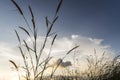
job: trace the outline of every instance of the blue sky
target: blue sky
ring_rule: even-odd
[[[96,38],[104,39],[104,44],[109,44],[115,51],[116,49],[118,53],[119,51],[119,47],[120,47],[119,43],[120,39],[119,35],[120,33],[119,28],[120,30],[120,4],[119,6],[120,2],[119,0],[64,0],[62,7],[59,13],[60,18],[56,24],[54,29],[58,32],[59,36],[69,36],[73,34],[74,34]],[[0,35],[0,41],[4,42],[8,42],[11,40],[12,43],[16,42],[14,33],[14,29],[16,29],[16,26],[19,25],[23,24],[24,26],[24,21],[20,15],[18,13],[14,5],[8,0],[2,0],[0,3],[0,11],[1,9],[0,18],[0,32],[2,32]],[[57,6],[57,0],[50,1],[48,0],[35,0],[34,2],[31,0],[23,0],[25,1],[16,0],[20,5],[24,11],[25,12],[27,13],[26,8],[29,3],[33,8],[36,16],[36,20],[42,27],[43,30],[44,28],[44,19],[47,14],[49,18],[50,17],[53,16],[53,15],[55,11],[55,6]],[[42,23],[39,22],[41,21]]]
[[[58,34],[58,39],[56,40],[55,49],[53,52],[54,55],[57,55],[54,53],[62,53],[65,51],[63,50],[68,50],[72,47],[75,42],[79,44],[80,44],[80,52],[82,56],[87,55],[91,55],[92,52],[93,54],[93,49],[96,48],[98,49],[98,55],[102,55],[101,54],[104,50],[107,51],[109,56],[111,56],[112,55],[108,53],[112,53],[116,52],[116,54],[119,54],[120,45],[119,41],[120,41],[119,33],[120,35],[120,4],[119,6],[120,2],[119,0],[64,0],[61,8],[58,15],[59,15],[59,19],[58,20],[54,26],[54,30],[52,31],[56,31]],[[21,61],[18,54],[15,53],[17,53],[16,46],[18,43],[16,36],[14,32],[15,29],[18,29],[18,26],[26,26],[26,25],[22,17],[18,12],[15,6],[14,6],[10,0],[1,0],[0,3],[0,45],[0,58],[0,63],[4,66],[0,66],[0,73],[5,70],[8,71],[8,60],[11,59],[16,59],[16,63],[17,62]],[[34,12],[35,16],[35,20],[37,24],[40,28],[39,29],[39,34],[40,34],[39,38],[40,43],[43,39],[43,35],[46,30],[45,29],[45,18],[47,15],[50,20],[53,18],[57,4],[58,0],[16,0],[16,1],[21,7],[25,13],[26,17],[29,22],[30,16],[29,12],[28,14],[27,6],[30,4]],[[25,37],[25,36],[22,32],[21,36]],[[59,57],[59,54],[56,56]],[[62,45],[63,43],[64,41],[64,45]],[[49,40],[48,43],[50,43]],[[46,51],[48,51],[47,48]]]

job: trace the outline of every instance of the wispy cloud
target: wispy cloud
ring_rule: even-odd
[[[54,44],[52,52],[52,56],[57,56],[61,55],[61,56],[65,54],[65,52],[69,51],[70,49],[76,45],[80,45],[80,47],[76,50],[79,55],[93,55],[94,49],[96,49],[98,56],[103,55],[101,54],[105,51],[106,52],[106,56],[112,57],[114,53],[112,49],[111,51],[110,45],[105,45],[101,43],[105,40],[101,39],[92,38],[83,36],[76,35],[73,35],[70,37],[64,37],[56,39],[55,43]],[[48,41],[45,48],[44,52],[47,54],[49,51],[49,49],[52,39],[50,36],[48,39]],[[39,36],[38,39],[38,43],[39,43],[38,45],[40,46],[39,49],[41,46],[44,39],[44,37]],[[28,39],[27,40],[30,44],[30,39]],[[71,55],[74,53],[69,54]]]
[[[5,43],[0,43],[1,44],[0,47],[0,57],[3,59],[19,59],[20,58],[18,53],[20,52],[18,50],[17,47],[13,46],[12,45],[8,43],[9,44]]]
[[[65,65],[65,61],[69,61],[69,63],[73,64],[73,57],[75,57],[75,60],[78,60],[82,68],[83,65],[84,67],[86,63],[86,61],[85,63],[87,56],[95,55],[94,54],[94,50],[95,48],[98,57],[99,59],[102,55],[104,51],[105,53],[105,57],[107,58],[111,58],[109,59],[113,58],[114,54],[115,56],[113,49],[112,51],[110,45],[106,45],[102,43],[105,40],[101,39],[100,39],[88,37],[77,35],[71,35],[71,37],[66,37],[58,38],[56,39],[52,50],[51,55],[52,56],[56,59],[53,60],[54,63],[52,63],[50,64],[55,64],[55,61],[56,62],[66,54],[67,52],[68,51],[73,47],[76,45],[80,45],[80,47],[75,50],[68,55],[63,62],[63,64],[59,66]],[[52,39],[50,36],[48,39],[48,41],[45,48],[43,56],[46,56],[49,52],[49,50]],[[39,48],[40,48],[43,42],[44,38],[44,37],[39,36],[37,41],[38,41]],[[30,39],[26,39],[28,40],[26,41],[30,43]]]
[[[65,58],[60,65],[61,67],[65,67],[72,66],[73,62],[73,57],[75,57],[75,60],[78,60],[81,66],[81,67],[85,65],[86,57],[87,56],[94,55],[94,50],[95,48],[98,56],[99,57],[101,57],[104,51],[106,52],[105,56],[111,58],[113,57],[114,53],[111,49],[109,45],[105,45],[101,43],[105,40],[101,39],[92,38],[78,35],[72,35],[71,37],[67,37],[57,38],[55,41],[51,54],[52,57],[53,55],[54,60],[50,63],[53,64],[54,61],[55,62],[57,63],[54,63],[56,65],[59,60],[65,55],[67,51],[68,51],[76,45],[80,45],[80,47],[75,50],[71,53]],[[17,48],[10,45],[6,43],[1,43],[0,48],[0,58],[1,56],[0,62],[3,63],[7,63],[4,65],[0,66],[0,71],[3,71],[3,69],[7,70],[7,71],[11,69],[5,69],[5,68],[10,66],[10,64],[7,64],[9,59],[13,59],[14,60],[18,63],[20,63],[21,59],[19,52],[19,50]],[[49,37],[43,54],[44,57],[48,55],[49,50],[52,39],[53,38]],[[38,44],[38,49],[40,49],[44,39],[44,37],[39,36],[37,42],[38,42],[37,46]],[[32,44],[29,38],[26,40],[29,44],[30,45]]]

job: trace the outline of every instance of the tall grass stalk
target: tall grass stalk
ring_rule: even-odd
[[[23,11],[19,5],[17,4],[15,0],[12,0],[10,1],[14,4],[18,11],[25,21],[25,22],[27,25],[27,27],[19,26],[19,30],[20,28],[27,36],[28,37],[30,38],[32,43],[32,48],[26,40],[21,38],[19,35],[18,31],[16,29],[15,32],[16,34],[18,39],[19,45],[19,49],[23,60],[24,66],[21,67],[25,70],[25,75],[22,76],[24,76],[26,80],[31,80],[32,77],[33,79],[34,80],[38,80],[39,77],[39,80],[42,80],[43,78],[44,73],[47,68],[47,66],[46,66],[52,58],[51,55],[52,47],[54,44],[55,40],[57,36],[57,35],[55,32],[53,35],[52,30],[55,23],[58,19],[58,13],[62,4],[63,0],[59,0],[59,2],[55,12],[55,14],[52,20],[50,21],[46,15],[45,21],[46,19],[46,24],[47,30],[44,41],[43,42],[42,47],[37,46],[38,33],[37,28],[38,30],[38,25],[36,25],[34,13],[31,7],[32,6],[28,6],[28,9],[30,13],[32,26],[30,25],[29,24],[25,16]],[[48,37],[50,37],[53,36],[52,38],[53,38],[51,42],[50,49],[49,53],[43,61],[41,61],[42,57],[40,56],[42,55],[44,50],[46,46],[47,40],[48,42]],[[74,47],[65,54],[65,56],[61,59],[63,59],[72,51],[78,47],[80,46],[76,46]],[[14,65],[18,72],[19,72],[19,69],[15,62],[10,60],[10,62]],[[59,65],[58,64],[56,68],[55,68],[51,74],[51,78],[52,77],[54,73],[57,69]],[[28,60],[29,58],[30,62]],[[27,49],[27,53],[26,51]],[[20,74],[19,76],[21,76]]]

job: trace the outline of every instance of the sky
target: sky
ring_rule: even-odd
[[[56,23],[54,27],[54,31],[58,33],[58,38],[56,41],[55,47],[55,51],[53,51],[53,55],[57,57],[59,56],[54,53],[62,53],[72,47],[73,47],[74,42],[76,45],[76,43],[80,45],[81,51],[80,49],[81,54],[85,54],[89,55],[93,52],[94,48],[97,48],[100,56],[103,51],[107,51],[107,52],[112,54],[108,54],[106,55],[112,56],[113,53],[114,54],[119,56],[120,49],[119,51],[120,45],[119,43],[120,39],[119,35],[120,33],[120,6],[120,1],[118,0],[64,0],[61,8],[59,12],[59,18]],[[16,49],[16,45],[18,44],[16,36],[14,32],[15,28],[16,29],[18,30],[17,26],[26,26],[26,25],[22,17],[19,13],[16,8],[11,2],[10,0],[1,0],[0,3],[0,33],[0,58],[0,74],[3,70],[10,70],[7,65],[11,66],[10,65],[8,61],[10,59],[18,59],[17,61],[21,60],[15,57],[19,57],[17,53],[19,53],[19,50],[18,52],[14,51]],[[45,30],[45,18],[47,15],[50,20],[53,18],[57,4],[58,0],[16,0],[16,1],[21,7],[25,13],[26,17],[29,22],[30,16],[26,6],[31,5],[35,15],[35,19],[37,23],[40,27],[39,29],[40,33],[39,38],[43,37]],[[20,34],[24,37],[25,37],[23,33]]]

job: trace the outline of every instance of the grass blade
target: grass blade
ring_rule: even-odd
[[[18,27],[21,29],[30,37],[30,33],[24,28],[22,27]]]
[[[62,59],[62,60],[71,52],[75,49],[79,47],[80,46],[76,46],[74,47],[66,53],[66,54]],[[62,62],[60,61],[59,63],[52,72],[50,77],[52,78],[55,72],[59,66]]]
[[[33,12],[31,7],[30,6],[28,7],[32,17],[34,17]]]
[[[46,21],[46,26],[48,30],[48,25],[49,21],[48,23],[48,17],[47,16],[45,17]]]
[[[35,24],[34,15],[31,7],[29,5],[29,10],[31,14],[32,18],[32,23],[35,30]]]
[[[57,14],[60,8],[63,1],[64,0],[60,0],[59,4],[58,5],[56,10],[56,14]]]
[[[57,33],[55,32],[50,33],[48,36],[51,36]]]
[[[76,46],[74,47],[70,50],[66,53],[68,54],[74,50],[75,49],[79,47],[80,46]]]
[[[17,71],[18,71],[18,67],[14,61],[10,60],[9,59],[10,64],[11,62]]]
[[[53,25],[52,23],[49,29],[48,28],[47,35],[45,36],[49,36],[50,31],[51,32]]]
[[[15,0],[11,0],[12,2],[16,7],[20,13],[22,16],[23,14],[23,13],[21,9],[17,3],[16,4]]]
[[[15,32],[17,36],[19,43],[20,41],[21,43],[20,38],[17,31],[15,29]]]
[[[25,60],[25,56],[20,46],[19,49],[23,58],[24,62]]]
[[[47,36],[49,36],[49,34],[51,31],[54,24],[58,18],[58,15],[52,22],[52,23],[49,28],[47,32]]]
[[[58,15],[53,21],[52,23],[54,24],[57,20],[58,19]]]
[[[55,40],[57,36],[57,34],[56,34],[53,39],[51,45],[53,45]]]
[[[24,42],[26,49],[27,47],[28,52],[30,50],[26,41],[24,39],[23,41]]]

